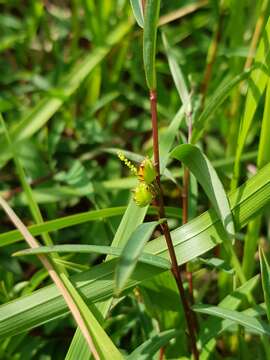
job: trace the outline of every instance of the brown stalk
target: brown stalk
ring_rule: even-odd
[[[207,62],[203,80],[201,86],[201,91],[202,97],[201,104],[201,108],[205,107],[204,106],[205,101],[210,81],[212,76],[213,66],[215,62],[217,55],[218,46],[221,38],[222,31],[223,18],[223,14],[220,14],[219,19],[213,39],[209,47],[207,58]]]
[[[174,11],[160,17],[159,21],[158,26],[161,26],[179,19],[184,17],[196,11],[202,7],[208,4],[208,0],[201,0],[199,2],[187,5],[182,7],[177,10],[174,10]]]
[[[262,5],[261,11],[258,19],[256,23],[254,32],[251,41],[249,49],[247,58],[244,66],[244,70],[249,69],[252,65],[254,58],[257,46],[262,33],[263,27],[267,13],[268,1],[270,0],[265,0]],[[236,90],[236,94],[233,100],[232,106],[230,112],[230,116],[233,120],[235,118],[240,107],[241,91],[243,87],[243,82],[241,82],[238,87],[238,90]],[[238,132],[239,124],[236,118],[232,123],[229,132],[229,139],[234,138]],[[235,153],[236,149],[235,150],[236,143],[232,142],[229,142],[228,155],[231,155]]]
[[[244,69],[249,69],[251,66],[253,62],[254,57],[257,46],[263,27],[267,10],[268,4],[268,0],[265,0],[262,5],[261,12],[257,21],[253,35],[250,46],[247,59],[246,60],[244,67]]]
[[[14,196],[17,194],[22,192],[23,190],[22,186],[18,186],[14,188],[6,191],[2,194],[2,195],[5,200],[9,200]],[[52,173],[51,173],[47,175],[36,179],[30,182],[30,186],[32,186],[34,187],[43,183],[51,179],[53,175]]]
[[[186,297],[181,276],[180,269],[179,269],[175,252],[167,221],[165,221],[161,226],[167,245],[169,253],[171,260],[172,266],[171,270],[176,282],[183,307],[188,329],[191,348],[193,355],[195,360],[199,360],[199,353],[196,344],[196,340],[195,331],[196,327],[195,325],[192,311]],[[156,90],[151,89],[150,92],[151,116],[152,124],[152,132],[153,144],[154,160],[157,173],[157,179],[156,179],[159,192],[159,196],[157,200],[157,203],[159,215],[160,218],[165,218],[164,202],[162,189],[160,181],[160,165],[159,152],[158,129],[157,106],[157,95]]]

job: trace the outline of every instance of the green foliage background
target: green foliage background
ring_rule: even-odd
[[[144,61],[152,74],[142,28],[136,24],[131,4],[141,26],[151,33],[151,23],[144,24],[139,1],[115,0],[1,1],[0,6],[0,109],[7,129],[1,124],[0,141],[0,195],[7,199],[16,213],[43,245],[95,245],[103,247],[76,248],[54,249],[53,260],[72,282],[69,288],[86,318],[90,309],[109,337],[96,326],[89,326],[100,347],[107,345],[118,349],[125,359],[159,359],[161,347],[165,349],[164,359],[191,359],[190,350],[186,340],[185,321],[176,286],[168,268],[168,253],[160,228],[156,227],[151,239],[140,252],[135,243],[142,247],[150,236],[141,237],[138,226],[142,223],[156,221],[156,207],[138,208],[131,199],[131,190],[138,183],[116,156],[121,149],[128,159],[138,165],[145,156],[152,156],[150,109],[147,86],[157,86],[162,180],[167,216],[179,264],[188,263],[188,269],[193,272],[195,309],[198,323],[197,342],[203,359],[269,359],[269,301],[270,273],[268,261],[269,245],[270,155],[268,132],[270,128],[269,107],[270,101],[269,64],[270,16],[268,0],[161,1],[154,74],[145,79]],[[85,341],[68,311],[68,307],[36,256],[11,257],[13,253],[27,248],[23,237],[13,226],[7,216],[1,210],[0,227],[0,359],[24,360],[91,359]],[[180,159],[191,171],[189,198],[189,222],[182,226],[181,201],[183,168]],[[192,109],[193,132],[190,145],[179,145],[187,142],[187,110]],[[229,217],[235,233],[229,243],[225,229]],[[121,297],[116,297],[115,269],[123,290]],[[129,251],[133,252],[128,269],[132,274],[128,280],[125,261]],[[122,253],[122,267],[118,267],[118,255]],[[121,252],[130,238],[132,244]],[[101,358],[110,359],[103,351]],[[155,49],[150,48],[153,59]]]

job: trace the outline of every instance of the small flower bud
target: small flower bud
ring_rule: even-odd
[[[150,184],[156,179],[157,173],[154,164],[148,157],[144,159],[141,164],[138,171],[138,177],[140,181],[144,181],[145,183],[149,185]]]
[[[137,186],[134,190],[133,198],[137,206],[142,207],[144,207],[150,204],[152,201],[154,197],[152,192],[150,188],[146,183],[142,182],[137,185]]]

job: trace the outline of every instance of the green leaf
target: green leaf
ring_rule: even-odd
[[[119,257],[125,249],[108,246],[90,245],[75,245],[70,244],[66,245],[42,246],[37,248],[21,250],[13,254],[13,256],[25,256],[41,254],[45,254],[57,252],[62,253],[92,253],[105,254]],[[136,259],[142,262],[165,269],[170,269],[171,265],[169,261],[161,257],[150,254],[140,252]],[[153,229],[158,222],[154,222],[155,226],[152,226]],[[131,236],[131,240],[135,234],[137,231]],[[144,223],[137,228],[143,227]],[[144,230],[147,231],[147,228]],[[139,231],[138,236],[140,235]]]
[[[67,277],[62,274],[62,280],[64,280],[64,283],[68,290],[78,306],[90,332],[93,338],[93,341],[100,357],[100,359],[106,360],[110,358],[114,359],[119,360],[123,359],[123,357],[108,335],[106,333],[95,317],[90,310],[82,298]]]
[[[196,312],[210,315],[233,321],[235,323],[245,327],[245,328],[253,330],[260,334],[265,335],[270,335],[270,326],[264,322],[260,320],[236,311],[223,308],[217,306],[207,305],[196,305],[192,308]]]
[[[153,359],[155,354],[159,349],[165,345],[172,339],[176,337],[178,333],[178,331],[174,329],[164,331],[147,340],[137,348],[128,356],[127,355],[127,360],[148,360]]]
[[[184,111],[186,114],[190,114],[192,106],[191,104],[191,100],[184,76],[180,67],[176,60],[176,59],[171,48],[169,44],[166,36],[164,32],[162,32],[162,38],[168,60],[170,71],[172,75],[173,79],[179,95],[182,102]]]
[[[266,304],[266,309],[268,320],[269,322],[270,320],[270,267],[266,257],[262,248],[261,247],[259,252],[260,256],[260,263],[262,280],[262,284],[265,302]]]
[[[231,322],[230,320],[226,320],[218,319],[210,317],[202,323],[201,329],[198,336],[200,343],[201,347],[209,352],[213,351],[216,341],[217,336],[227,329],[230,326]],[[220,307],[225,308],[232,310],[237,310],[241,304],[246,303],[250,295],[252,290],[256,287],[259,281],[259,276],[257,275],[235,290],[230,294],[225,297],[219,304]]]
[[[199,258],[199,261],[204,264],[205,264],[210,267],[218,269],[230,274],[234,274],[234,270],[230,267],[228,263],[227,263],[222,259],[214,257],[210,258]]]
[[[269,76],[269,70],[268,66],[270,59],[270,17],[269,17],[264,31],[261,39],[259,45],[255,58],[255,63],[260,65],[253,71],[249,81],[249,86],[243,116],[241,123],[240,130],[238,134],[236,157],[234,169],[234,176],[232,182],[232,190],[236,187],[238,182],[240,167],[240,159],[243,152],[246,140],[248,134],[257,108],[260,100],[264,92]]]
[[[143,12],[142,1],[140,0],[130,0],[130,1],[134,16],[139,26],[142,28],[144,27],[144,17]]]
[[[126,205],[121,207],[116,207],[99,210],[93,210],[72,215],[71,215],[56,219],[47,221],[41,224],[32,225],[27,228],[33,236],[41,235],[44,232],[50,232],[92,221],[96,221],[116,216],[122,215],[126,209]],[[9,245],[23,239],[21,233],[17,230],[13,230],[0,234],[0,247]],[[165,208],[167,217],[180,218],[178,217],[182,215],[178,208],[167,207]],[[147,213],[151,215],[156,215],[157,211],[155,207],[149,207]]]
[[[133,271],[141,254],[146,243],[150,238],[155,228],[159,222],[156,221],[144,223],[138,226],[129,239],[125,245],[122,251],[116,271],[115,277],[116,279],[116,293],[119,294],[123,288]]]
[[[145,7],[145,16],[143,38],[143,55],[145,72],[146,80],[148,88],[152,90],[156,89],[156,72],[155,65],[156,47],[157,27],[159,15],[160,7],[160,0],[147,0]]]
[[[176,147],[171,153],[171,157],[175,158],[183,162],[188,169],[193,173],[197,180],[201,185],[209,198],[213,206],[220,218],[226,231],[230,236],[234,236],[235,232],[234,228],[233,219],[228,199],[226,193],[222,184],[214,168],[206,157],[199,148],[193,145],[189,144],[183,144]]]
[[[230,94],[234,87],[250,76],[250,74],[254,68],[250,68],[252,69],[246,70],[232,79],[227,80],[225,84],[223,84],[216,90],[214,94],[210,99],[205,108],[197,120],[194,122],[191,143],[196,144],[201,137],[206,129],[207,123],[217,109],[225,100]]]
[[[256,265],[254,259],[255,254],[257,250],[258,243],[259,233],[261,226],[261,217],[256,217],[258,218],[252,220],[248,225],[248,229],[245,238],[244,243],[243,266],[244,273],[245,273],[247,278],[252,276]],[[264,109],[263,118],[261,126],[257,163],[258,169],[270,162],[270,143],[269,139],[270,117],[270,81],[268,80],[264,105]]]
[[[169,350],[166,354],[168,358],[174,358],[174,355],[178,357],[187,354],[188,348],[185,336],[185,326],[182,325],[185,323],[185,315],[179,297],[178,289],[175,281],[170,271],[166,271],[140,284],[139,289],[143,299],[144,305],[149,316],[157,321],[159,325],[159,329],[163,331],[173,329],[178,329],[179,333]]]
[[[270,143],[269,139],[270,117],[270,79],[268,79],[267,87],[266,92],[264,108],[263,118],[261,126],[260,139],[259,144],[258,155],[257,164],[259,168],[260,168],[270,162]]]
[[[174,140],[179,128],[181,125],[184,118],[184,114],[183,107],[181,107],[176,114],[170,124],[169,127],[166,128],[164,132],[161,132],[160,137],[159,152],[160,150],[160,170],[161,174],[165,174],[166,167],[169,157],[169,153],[172,147]],[[166,210],[166,214],[168,217],[168,213]]]

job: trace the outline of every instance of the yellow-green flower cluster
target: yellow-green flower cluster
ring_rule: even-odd
[[[133,198],[137,206],[144,207],[148,205],[152,202],[156,195],[155,186],[155,182],[157,174],[155,167],[152,161],[148,157],[143,160],[140,165],[138,170],[125,156],[122,152],[118,152],[118,156],[121,161],[125,163],[126,166],[130,169],[132,173],[138,177],[139,183],[133,191]]]
[[[153,201],[154,197],[153,190],[152,192],[151,186],[150,186],[143,182],[140,182],[133,191],[133,198],[137,206],[142,207],[144,207],[148,205]]]
[[[128,160],[123,153],[119,151],[117,154],[119,158],[130,170],[133,174],[137,176],[137,170],[135,166],[131,163],[132,162]]]

